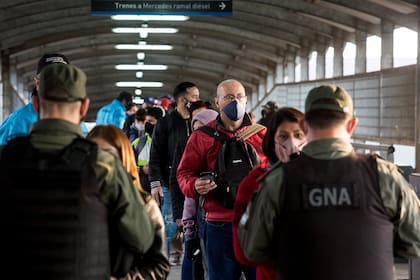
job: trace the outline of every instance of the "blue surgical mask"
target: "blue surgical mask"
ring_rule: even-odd
[[[231,120],[233,121],[237,121],[243,118],[245,114],[245,106],[241,103],[240,103],[235,100],[231,102],[226,106],[222,110],[227,117]]]

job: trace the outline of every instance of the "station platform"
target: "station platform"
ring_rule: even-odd
[[[409,273],[408,264],[406,263],[402,264],[400,263],[396,263],[395,266],[397,278],[397,280],[409,280]],[[170,280],[180,280],[181,278],[181,266],[179,265],[177,266],[172,266],[171,269],[169,276],[167,279]]]

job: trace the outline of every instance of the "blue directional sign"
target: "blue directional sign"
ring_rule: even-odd
[[[150,1],[140,0],[125,1],[103,0],[91,0],[91,14],[96,15],[172,15],[203,16],[207,15],[228,16],[232,15],[232,0],[186,1],[170,0],[164,1],[148,0]]]

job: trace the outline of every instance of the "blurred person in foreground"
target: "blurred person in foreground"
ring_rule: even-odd
[[[272,169],[260,184],[262,184],[240,221],[238,233],[241,246],[246,257],[252,261],[262,264],[276,259],[280,279],[312,279],[335,280],[372,279],[391,280],[395,279],[394,258],[393,253],[402,256],[420,256],[420,202],[410,185],[399,171],[397,166],[374,155],[356,154],[350,142],[350,138],[357,124],[357,119],[354,115],[353,102],[351,97],[344,88],[333,85],[324,85],[311,89],[305,101],[305,123],[308,143],[303,149],[299,157],[285,164]]]
[[[134,158],[134,153],[130,143],[122,130],[115,126],[111,125],[100,125],[93,128],[89,133],[87,138],[97,143],[99,147],[112,153],[122,161],[123,165],[132,177],[134,184],[146,202],[146,209],[153,223],[155,231],[155,236],[153,244],[149,250],[144,254],[134,254],[127,251],[123,254],[124,266],[127,266],[129,271],[125,277],[119,279],[147,279],[162,280],[167,278],[170,268],[166,253],[166,245],[164,241],[164,222],[157,203],[151,198],[150,194],[144,191],[141,184]]]
[[[88,111],[89,99],[86,94],[86,74],[75,66],[57,63],[46,66],[41,72],[39,94],[33,101],[34,107],[40,118],[33,126],[29,136],[16,138],[0,148],[0,178],[3,189],[0,206],[3,224],[7,230],[3,239],[2,249],[8,257],[1,273],[7,278],[15,278],[22,269],[24,263],[24,273],[36,279],[107,279],[111,276],[126,275],[124,268],[120,266],[118,255],[119,248],[123,247],[135,253],[144,254],[153,245],[154,233],[152,223],[147,213],[144,200],[136,190],[130,177],[120,162],[113,155],[98,148],[96,144],[83,138],[80,123]]]
[[[306,143],[306,138],[303,127],[304,114],[300,111],[294,108],[288,107],[284,107],[273,113],[270,122],[267,127],[267,132],[263,140],[263,151],[269,160],[268,162],[257,166],[250,172],[248,176],[243,179],[239,187],[234,208],[234,216],[232,226],[235,255],[239,262],[251,266],[257,265],[249,261],[244,255],[238,239],[237,233],[239,221],[251,199],[254,192],[258,190],[259,186],[259,182],[267,171],[274,166],[280,165],[289,161],[299,155],[301,150]],[[278,279],[277,269],[273,264],[274,262],[260,264],[256,266],[256,280],[273,279]]]

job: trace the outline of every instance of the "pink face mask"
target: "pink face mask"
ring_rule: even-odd
[[[291,137],[281,144],[277,143],[275,143],[275,153],[279,160],[280,161],[284,163],[288,162],[290,159],[290,155],[294,154],[295,153],[299,154],[301,150],[306,143],[306,141],[302,140],[292,137]]]

